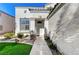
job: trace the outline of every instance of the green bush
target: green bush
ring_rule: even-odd
[[[23,38],[24,34],[23,36],[23,33],[18,33],[17,36],[19,38]]]
[[[25,35],[25,37],[28,37],[30,35]]]
[[[13,38],[14,34],[15,33],[8,32],[10,33],[5,33],[4,36],[5,38],[9,39]]]

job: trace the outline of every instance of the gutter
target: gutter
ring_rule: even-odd
[[[65,5],[65,3],[57,3],[53,9],[51,11],[47,17],[48,21],[59,9]]]

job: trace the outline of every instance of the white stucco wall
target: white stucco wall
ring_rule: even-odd
[[[48,19],[45,19],[44,24],[44,26],[46,34],[49,34],[49,23]]]
[[[47,12],[33,12],[31,13],[28,9],[28,7],[17,7],[15,8],[16,18],[22,18],[26,17],[27,18],[39,18],[41,15],[42,18],[46,18],[49,13]],[[24,11],[27,10],[27,12],[25,14]],[[29,8],[30,8],[30,7],[29,6]],[[35,6],[35,8],[36,8],[36,7]]]
[[[8,32],[14,32],[15,28],[15,18],[6,14],[2,12],[1,11],[0,20],[0,24],[3,28],[1,32],[0,30],[0,34],[2,34]]]
[[[18,18],[17,21],[15,17],[15,35],[18,35],[16,34],[20,32],[20,22]]]
[[[30,31],[35,31],[35,19],[31,19],[30,22]]]
[[[72,3],[68,4],[66,4],[58,11],[49,19],[49,30],[51,33],[51,39],[54,44],[56,44],[60,52],[64,53],[65,54],[71,55],[74,54],[72,55],[77,54],[79,55],[79,25],[78,27],[79,23],[79,4],[78,3],[72,4],[74,3],[70,4]]]

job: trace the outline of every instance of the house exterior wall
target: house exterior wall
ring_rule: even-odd
[[[41,15],[41,18],[46,18],[49,12],[38,12],[40,11],[36,12],[32,12],[34,11],[30,12],[28,7],[16,7],[15,10],[16,18],[25,18],[23,17],[30,18],[39,18]],[[26,13],[23,12],[26,11]]]
[[[45,31],[45,34],[49,34],[49,22],[46,18],[44,24]]]
[[[15,18],[6,14],[2,12],[1,11],[0,18],[0,25],[2,26],[2,30],[0,30],[0,34],[2,34],[8,32],[14,32],[15,28],[15,19],[14,21]]]
[[[32,31],[36,32],[35,25],[35,20],[40,20],[40,18],[41,16],[41,19],[45,19],[47,17],[48,13],[48,12],[43,13],[45,12],[31,12],[30,13],[29,8],[25,7],[16,7],[15,10],[15,21],[16,25],[15,34],[18,35],[16,34],[20,32],[24,32],[28,34],[29,34],[30,31]],[[20,28],[20,18],[28,18],[30,21],[30,27],[29,25],[30,29],[26,31],[21,31]],[[23,12],[27,11],[26,12],[26,13]]]
[[[18,19],[14,22],[16,22],[15,35],[18,35],[16,34],[21,32],[24,33],[29,34],[30,31],[35,31],[35,20],[34,19],[30,19],[30,27],[29,25],[30,29],[29,30],[23,31],[20,30],[20,19]]]
[[[35,28],[35,19],[32,19],[30,22],[30,31],[36,31]]]
[[[49,31],[51,36],[50,37],[53,43],[56,44],[60,52],[64,53],[65,54],[79,54],[79,25],[78,27],[79,23],[79,4],[65,4],[62,8],[55,13],[49,20]]]

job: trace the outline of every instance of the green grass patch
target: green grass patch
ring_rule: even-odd
[[[29,55],[32,47],[32,45],[19,43],[0,43],[0,55]]]

